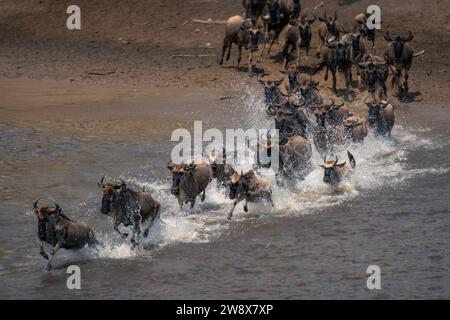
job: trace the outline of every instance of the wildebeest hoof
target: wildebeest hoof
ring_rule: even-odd
[[[244,206],[244,212],[248,212],[248,207],[246,206]]]
[[[228,220],[231,220],[232,216],[232,214],[229,214],[227,217]]]
[[[45,270],[49,272],[50,270],[51,272],[51,265],[49,264],[48,263],[45,269]]]

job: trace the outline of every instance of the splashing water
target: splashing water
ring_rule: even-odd
[[[391,188],[417,175],[447,173],[449,169],[444,167],[436,168],[409,168],[407,162],[409,153],[418,148],[435,149],[443,146],[436,146],[433,141],[417,136],[422,132],[427,132],[428,128],[408,129],[396,124],[392,132],[392,138],[379,138],[370,133],[362,144],[353,144],[337,152],[340,162],[349,161],[346,153],[348,149],[356,158],[356,168],[349,172],[338,187],[331,187],[323,182],[323,169],[317,166],[324,161],[313,144],[312,171],[301,180],[296,181],[294,185],[284,186],[277,185],[275,177],[271,170],[262,170],[258,173],[271,182],[273,195],[274,209],[266,204],[249,203],[249,213],[244,213],[241,204],[236,207],[233,223],[239,223],[240,220],[253,218],[262,216],[281,217],[288,215],[311,214],[324,208],[342,204],[365,194],[383,188]],[[187,206],[180,210],[176,197],[170,194],[170,182],[154,179],[151,171],[147,176],[122,176],[126,182],[150,190],[161,203],[161,221],[154,224],[151,229],[148,238],[144,240],[144,247],[151,246],[160,248],[181,242],[191,242],[195,243],[208,242],[218,238],[231,226],[225,217],[233,204],[228,198],[225,190],[217,189],[215,181],[211,182],[206,191],[206,200],[202,203],[197,199],[195,206],[191,211]],[[251,128],[273,128],[273,123],[267,117],[264,110],[264,104],[260,94],[255,94],[248,90],[243,102],[247,116],[244,120],[244,130]],[[138,251],[132,249],[128,242],[106,235],[102,240],[106,242],[97,254],[102,258],[124,258],[137,256]],[[242,164],[236,168],[245,170],[249,167]]]

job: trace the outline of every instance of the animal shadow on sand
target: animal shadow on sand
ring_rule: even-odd
[[[402,94],[397,97],[397,98],[400,102],[405,103],[421,102],[422,100],[422,98],[416,98],[419,97],[423,94],[419,91],[415,91],[415,92],[402,93]]]

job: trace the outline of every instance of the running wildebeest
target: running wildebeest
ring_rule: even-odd
[[[160,202],[154,198],[150,192],[136,192],[127,187],[123,180],[120,184],[104,183],[105,176],[100,181],[97,185],[103,191],[101,207],[101,213],[112,216],[115,231],[119,233],[122,238],[126,238],[129,233],[122,233],[118,228],[122,224],[126,227],[133,225],[133,234],[131,241],[135,247],[139,242],[137,238],[141,233],[141,224],[148,221],[148,225],[144,232],[144,237],[147,237],[150,228],[153,224],[156,218],[159,217],[160,206]]]
[[[191,162],[187,164],[182,163],[181,165],[173,164],[170,160],[167,167],[172,173],[173,177],[172,176],[173,184],[172,182],[171,193],[176,196],[177,196],[180,207],[189,202],[192,209],[195,205],[196,197],[201,194],[201,201],[205,201],[205,190],[212,178],[212,170],[210,165],[204,162],[197,163]]]
[[[362,119],[357,116],[352,115],[345,120],[344,125],[344,135],[343,140],[348,143],[349,142],[355,142],[359,143],[363,142],[368,133],[367,124],[366,120]]]
[[[245,18],[250,18],[254,24],[256,21],[262,14],[264,7],[265,7],[268,0],[242,0],[242,4],[245,10]]]
[[[376,99],[376,92],[379,91],[379,97],[385,99],[387,96],[387,90],[386,83],[389,73],[388,65],[385,60],[380,57],[370,54],[372,55],[367,55],[363,58],[363,62],[357,62],[358,68],[360,69],[360,73],[362,81],[365,85],[366,89],[373,99]]]
[[[272,194],[269,183],[265,180],[259,177],[255,174],[253,170],[251,170],[244,174],[241,170],[241,174],[236,173],[232,176],[229,195],[230,199],[234,200],[232,209],[229,213],[227,218],[231,219],[234,210],[237,204],[238,203],[243,200],[245,201],[244,206],[244,211],[248,213],[248,202],[258,202],[262,200],[266,200],[273,206],[272,198]]]
[[[340,33],[337,22],[337,12],[334,13],[334,17],[327,17],[327,13],[325,12],[323,16],[323,17],[318,16],[318,18],[322,23],[319,28],[319,35],[320,43],[316,54],[318,59],[319,58],[320,58],[323,44],[325,43],[330,36],[334,36],[335,38],[339,38],[340,34]]]
[[[367,25],[367,19],[370,14],[366,13],[367,14],[361,13],[355,16],[355,22],[357,27],[359,31],[367,40],[372,42],[372,47],[376,46],[375,45],[375,28],[369,28]]]
[[[87,245],[91,247],[97,244],[93,231],[84,223],[73,220],[64,215],[60,206],[52,200],[55,206],[54,208],[48,207],[38,207],[38,203],[40,199],[38,199],[33,205],[34,211],[38,219],[38,237],[41,242],[40,249],[40,254],[48,261],[47,270],[51,270],[51,264],[55,254],[60,249],[75,250],[79,250]],[[50,255],[50,259],[43,247],[43,241],[53,246],[52,247]]]
[[[280,134],[279,145],[278,149],[279,153],[279,164],[283,174],[287,178],[302,178],[310,168],[310,161],[312,154],[312,148],[310,142],[305,137],[298,135],[284,135]],[[272,143],[271,139],[267,139],[265,143],[261,143],[259,147],[264,149],[267,154],[271,154]]]
[[[248,69],[249,73],[252,73],[253,59],[253,54],[258,51],[258,45],[260,34],[260,29],[252,24],[250,20],[238,15],[228,18],[225,28],[225,36],[223,42],[222,53],[219,65],[223,65],[223,58],[228,48],[226,59],[228,61],[230,57],[231,49],[233,43],[238,46],[238,55],[237,68],[239,71],[242,55],[242,48],[249,49],[250,51],[248,65]]]
[[[296,51],[296,60],[297,66],[300,66],[300,50],[303,48],[308,56],[309,51],[312,33],[311,32],[311,25],[315,20],[315,16],[311,15],[307,16],[302,16],[300,21],[296,21],[285,26],[283,31],[284,35],[284,45],[282,50],[283,64],[284,68],[287,65],[290,54],[294,51]]]
[[[281,12],[287,19],[289,19],[293,20],[298,18],[300,14],[301,10],[301,1],[299,0],[280,0]]]
[[[224,148],[220,159],[220,153],[216,150],[212,150],[209,155],[209,159],[212,172],[212,178],[217,178],[217,186],[222,186],[228,188],[231,183],[231,179],[232,175],[236,172],[231,165],[226,163],[226,154]]]
[[[371,101],[370,99],[366,98],[364,102],[367,106],[369,108],[368,113],[368,119],[369,127],[374,128],[376,133],[383,136],[390,135],[392,129],[395,123],[395,118],[394,107],[389,102],[385,101]]]
[[[387,30],[385,37],[384,35],[385,40],[389,42],[385,50],[384,56],[391,69],[393,77],[392,78],[392,87],[397,87],[397,95],[401,95],[403,92],[408,93],[408,84],[409,70],[412,64],[413,58],[423,54],[423,49],[421,52],[415,53],[409,43],[414,38],[410,30],[408,36],[392,35],[391,36]],[[403,72],[404,74],[404,82],[402,86],[401,82],[401,77]]]
[[[332,90],[334,94],[337,94],[336,81],[336,72],[343,75],[345,80],[346,89],[347,95],[350,91],[350,87],[352,75],[351,74],[351,66],[349,44],[345,42],[341,41],[341,39],[332,36],[324,42],[321,51],[321,57],[322,61],[318,67],[316,72],[320,70],[326,65],[326,70],[324,78],[326,82],[328,79],[328,71],[330,71],[332,75],[333,84],[332,85]]]
[[[301,87],[299,79],[300,72],[298,67],[293,63],[291,63],[286,71],[283,71],[284,75],[282,79],[273,83],[274,84],[269,85],[267,81],[263,81],[258,77],[258,82],[264,85],[265,89],[265,97],[266,103],[269,107],[271,106],[280,107],[286,104],[296,105],[294,106],[298,107],[301,103],[300,99],[301,93]]]
[[[324,169],[324,173],[323,182],[335,186],[339,184],[344,176],[349,170],[349,168],[346,162],[338,163],[338,158],[337,155],[335,160],[327,160],[324,157],[324,164],[320,166]],[[354,169],[356,166],[356,162],[352,154],[348,150],[347,153],[351,168]]]

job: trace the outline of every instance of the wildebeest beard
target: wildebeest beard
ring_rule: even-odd
[[[41,240],[45,240],[45,239],[47,235],[47,226],[48,220],[46,216],[45,218],[41,219],[38,220],[38,238]]]
[[[404,42],[402,41],[397,41],[395,42],[394,43],[394,50],[395,58],[398,60],[402,58],[403,56]]]
[[[335,171],[335,170],[334,166],[333,168],[325,168],[324,171],[324,176],[323,181],[326,183],[335,183],[339,182],[338,176],[337,175]]]
[[[114,214],[120,213],[122,218],[122,222],[124,226],[128,226],[133,223],[132,218],[135,212],[139,210],[139,208],[135,200],[131,194],[131,190],[127,189],[119,192],[117,198],[113,199],[112,207]]]
[[[182,172],[175,172],[177,173],[173,173],[173,182],[171,190],[171,193],[174,195],[178,195],[179,193],[179,187],[181,178],[184,173]]]

